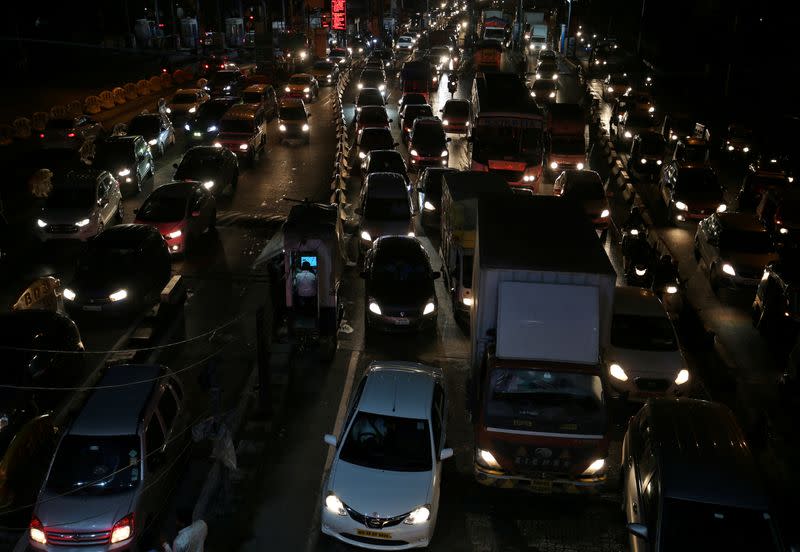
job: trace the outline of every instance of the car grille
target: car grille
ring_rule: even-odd
[[[420,313],[420,307],[410,307],[384,307],[383,312],[384,316],[399,317],[417,317]]]
[[[525,171],[501,170],[490,169],[489,173],[490,172],[498,175],[508,182],[518,182],[522,180]]]
[[[639,390],[649,392],[664,392],[669,388],[670,384],[668,380],[661,379],[641,378],[635,378],[634,382]]]
[[[350,517],[357,522],[371,529],[381,529],[398,525],[408,516],[408,513],[393,517],[385,518],[366,516],[356,511],[348,506],[344,506]]]
[[[89,546],[109,543],[111,531],[89,532],[67,532],[45,531],[48,544],[56,546]]]
[[[744,267],[742,268],[736,267],[737,273],[740,277],[750,279],[759,279],[763,274],[763,269],[752,268],[750,267]]]
[[[57,224],[53,225],[48,225],[45,229],[47,233],[60,234],[66,234],[77,233],[79,229],[76,225],[72,224]]]
[[[349,533],[341,533],[346,538],[354,541],[376,546],[400,546],[407,545],[408,541],[385,539],[381,539],[362,536]]]

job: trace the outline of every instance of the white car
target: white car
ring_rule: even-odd
[[[166,112],[174,120],[187,117],[192,117],[198,110],[201,105],[210,99],[210,95],[202,89],[194,88],[189,89],[179,89],[166,106]]]
[[[324,490],[321,521],[321,532],[351,545],[377,550],[397,550],[428,546],[433,536],[439,504],[442,461],[454,455],[452,448],[444,448],[446,431],[447,405],[442,369],[415,363],[389,361],[371,363],[354,393],[346,423],[341,436],[326,435],[324,441],[337,449]]]
[[[690,375],[672,323],[659,299],[649,290],[637,287],[617,287],[615,291],[610,344],[605,353],[606,379],[611,396],[634,401],[642,401],[655,396],[673,397],[686,394],[690,386]]]
[[[84,241],[97,235],[106,227],[123,219],[122,197],[118,182],[109,172],[88,168],[87,169],[70,171],[63,179],[55,183],[36,219],[36,225],[41,241],[47,241],[53,239],[74,239]]]

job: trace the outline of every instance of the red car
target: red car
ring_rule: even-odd
[[[157,228],[166,241],[171,254],[184,253],[196,243],[197,239],[215,228],[216,218],[216,202],[212,194],[199,182],[174,182],[162,186],[154,190],[146,199],[136,213],[135,223],[150,225]]]

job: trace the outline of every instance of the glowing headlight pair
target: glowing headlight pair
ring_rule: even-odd
[[[430,518],[430,507],[426,505],[414,509],[403,521],[404,524],[414,525],[427,522]],[[342,502],[333,492],[327,495],[325,502],[325,506],[328,511],[336,515],[342,516],[346,516],[347,514],[346,508]]]
[[[536,176],[532,175],[524,175],[523,178],[523,182],[533,182],[536,180]]]
[[[117,302],[125,299],[128,297],[128,293],[126,289],[121,289],[109,295],[109,300],[112,302]],[[74,301],[77,296],[75,292],[69,288],[64,288],[62,292],[63,297],[69,301]]]
[[[624,382],[629,380],[628,376],[622,367],[618,363],[614,363],[609,366],[609,374],[616,379]],[[675,385],[682,385],[689,381],[689,373],[687,369],[681,369],[674,380]]]

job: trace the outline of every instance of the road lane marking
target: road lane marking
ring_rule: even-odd
[[[351,354],[348,366],[343,389],[335,420],[333,434],[338,437],[341,433],[352,387],[361,351],[355,349]],[[306,552],[311,552],[315,549],[320,533],[319,528],[322,499],[321,499],[323,488],[331,466],[335,452],[335,448],[329,446],[326,460],[320,482],[317,502],[313,514],[312,523],[305,548]]]

